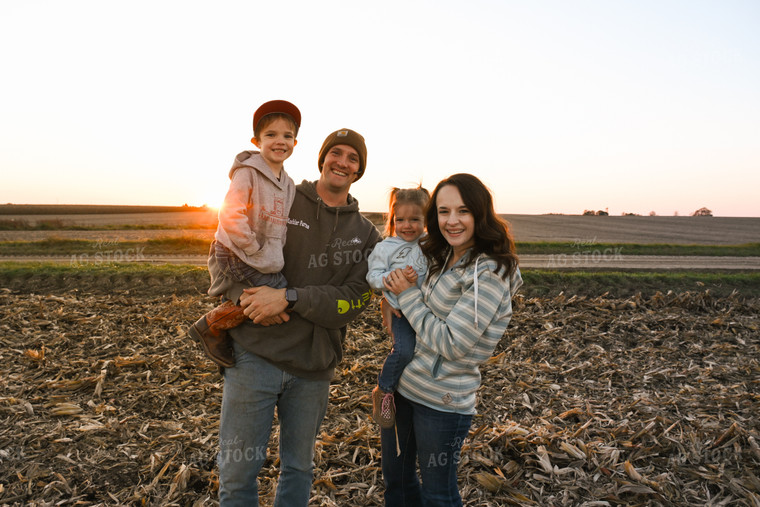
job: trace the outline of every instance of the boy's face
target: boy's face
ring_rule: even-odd
[[[320,179],[330,188],[334,190],[348,190],[350,186],[358,177],[358,173],[360,166],[360,159],[357,150],[348,145],[335,145],[327,153],[324,159]]]
[[[262,128],[258,138],[253,139],[254,144],[260,149],[261,155],[267,163],[273,170],[278,171],[282,169],[284,161],[292,154],[294,147],[297,143],[292,123],[282,118],[276,118],[263,128]]]

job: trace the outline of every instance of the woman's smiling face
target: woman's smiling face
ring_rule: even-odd
[[[457,187],[453,185],[447,185],[439,189],[436,199],[436,206],[439,228],[445,240],[452,246],[455,256],[460,256],[468,249],[474,245],[475,220],[473,215],[464,203]]]

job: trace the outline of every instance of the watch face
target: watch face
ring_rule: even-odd
[[[293,289],[286,289],[286,292],[285,297],[289,304],[289,306],[292,306],[297,300],[297,292]]]

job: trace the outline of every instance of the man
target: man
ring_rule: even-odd
[[[307,506],[313,478],[313,453],[316,436],[326,411],[330,381],[342,356],[342,343],[346,335],[346,327],[369,303],[371,291],[366,281],[368,254],[381,237],[377,229],[359,213],[358,203],[349,193],[350,186],[364,174],[367,152],[363,137],[350,129],[341,129],[329,135],[323,143],[318,160],[320,176],[316,182],[304,181],[298,185],[289,217],[283,274],[288,281],[286,290],[267,287],[248,288],[238,283],[210,290],[240,303],[250,320],[229,332],[234,342],[235,366],[226,369],[220,426],[220,453],[218,457],[221,505],[258,505],[257,476],[266,458],[266,452],[276,406],[280,427],[279,447],[281,468],[274,506],[282,507]],[[210,270],[219,268],[210,263]]]

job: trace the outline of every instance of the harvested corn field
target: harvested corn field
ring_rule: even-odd
[[[483,372],[479,410],[461,454],[460,489],[467,506],[535,505],[548,506],[581,505],[760,505],[760,330],[760,301],[735,295],[718,299],[705,292],[617,298],[562,295],[548,298],[517,297],[512,325]],[[215,462],[222,378],[183,329],[215,304],[211,298],[197,294],[171,293],[172,287],[155,287],[150,291],[56,291],[39,295],[5,289],[0,295],[0,364],[3,386],[0,396],[0,505],[216,505]],[[311,505],[382,506],[379,430],[371,420],[369,394],[390,343],[381,328],[376,302],[352,327],[343,362],[332,387],[329,410],[317,444]],[[277,476],[276,427],[261,480],[262,504],[271,505]]]

